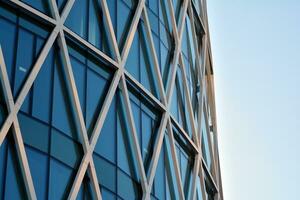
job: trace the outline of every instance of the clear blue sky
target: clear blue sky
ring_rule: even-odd
[[[214,65],[219,143],[225,200],[281,200],[300,199],[300,61],[300,0],[208,0],[208,10]]]

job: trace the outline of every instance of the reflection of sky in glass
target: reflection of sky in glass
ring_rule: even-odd
[[[213,0],[208,0],[208,7],[215,77],[216,99],[218,122],[219,139],[224,195],[227,200],[274,200],[299,199],[300,159],[299,155],[300,149],[300,64],[300,0],[294,0],[254,0],[250,1],[242,0],[229,1]]]

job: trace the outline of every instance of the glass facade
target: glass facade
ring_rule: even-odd
[[[0,0],[0,149],[0,199],[83,199],[124,200],[142,199],[161,200],[186,199],[209,200],[223,200],[218,152],[214,102],[213,78],[205,3],[205,0],[42,0]]]

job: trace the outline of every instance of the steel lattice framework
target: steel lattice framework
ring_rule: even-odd
[[[125,104],[126,116],[129,122],[130,133],[133,140],[134,155],[138,165],[138,171],[144,199],[149,199],[165,134],[169,134],[171,154],[174,165],[176,177],[176,183],[180,199],[186,199],[184,192],[177,159],[172,124],[177,123],[170,113],[170,106],[176,78],[176,71],[180,67],[182,71],[182,77],[188,113],[191,125],[192,138],[181,128],[182,133],[196,153],[193,171],[191,194],[188,199],[196,199],[196,178],[200,176],[201,190],[205,191],[204,170],[204,164],[201,148],[200,125],[197,128],[186,77],[186,69],[182,53],[182,40],[186,16],[190,15],[192,25],[196,16],[192,10],[192,0],[184,0],[180,10],[180,19],[177,24],[172,0],[167,0],[171,18],[172,30],[175,46],[170,71],[170,80],[165,90],[158,60],[155,49],[145,0],[139,0],[125,41],[124,48],[120,52],[106,0],[100,0],[111,46],[115,57],[112,58],[83,39],[68,28],[64,24],[75,0],[68,0],[60,15],[56,0],[50,0],[52,18],[18,0],[9,0],[15,6],[28,12],[42,20],[50,24],[54,27],[36,60],[30,73],[23,85],[17,98],[14,100],[6,68],[4,57],[0,47],[0,65],[1,69],[0,78],[8,113],[4,123],[1,128],[0,141],[0,146],[9,133],[13,135],[27,194],[29,199],[37,199],[23,141],[19,123],[17,115],[47,56],[54,43],[58,43],[62,57],[67,83],[70,89],[69,94],[75,111],[76,125],[80,131],[81,143],[84,155],[67,199],[76,199],[78,193],[84,177],[87,173],[91,180],[94,194],[98,199],[102,199],[98,180],[92,155],[114,96],[118,87],[121,89],[121,94]],[[107,62],[116,70],[91,135],[89,140],[76,86],[65,36],[66,34]],[[144,167],[129,97],[129,92],[125,81],[129,79],[154,102],[163,110],[158,131],[158,136],[155,142],[154,150],[149,169],[149,173],[146,173]],[[147,39],[150,45],[150,50],[154,65],[154,70],[161,99],[158,99],[124,69],[138,24],[142,18],[145,24]],[[214,110],[213,78],[211,66],[207,66],[207,59],[211,59],[210,50],[210,43],[205,0],[202,3],[204,13],[201,19],[205,34],[200,38],[203,44],[200,48],[196,43],[200,36],[196,34],[195,26],[191,26],[196,56],[204,59],[196,59],[196,65],[199,75],[201,86],[210,88],[210,103]],[[218,192],[214,199],[223,199],[217,145],[209,147],[213,152],[213,183]],[[205,90],[201,90],[198,116],[198,125],[201,124],[201,116],[205,94]],[[213,125],[216,127],[215,110],[213,114]],[[207,198],[203,191],[202,199]],[[216,128],[214,128],[214,134],[216,134]],[[214,138],[217,144],[217,137]]]

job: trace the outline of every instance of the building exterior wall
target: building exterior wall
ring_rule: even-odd
[[[150,199],[155,200],[176,199],[223,200],[219,160],[214,98],[213,71],[205,0],[48,0],[0,0],[0,128],[0,199],[122,199],[126,200],[139,199]]]

